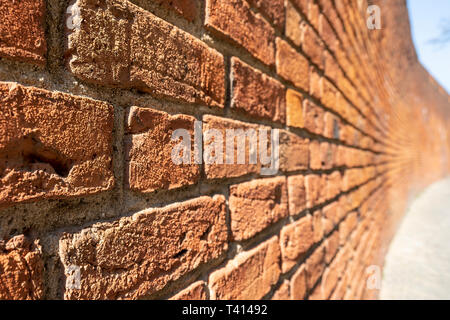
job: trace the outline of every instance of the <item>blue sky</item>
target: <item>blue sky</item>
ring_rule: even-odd
[[[430,40],[439,37],[443,28],[442,25],[446,19],[450,24],[450,0],[407,0],[412,31],[413,39],[419,59],[424,66],[445,89],[450,93],[450,42],[443,46],[433,44],[429,43]]]

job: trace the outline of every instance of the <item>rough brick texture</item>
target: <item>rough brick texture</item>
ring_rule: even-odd
[[[4,206],[20,202],[39,199],[64,198],[92,194],[110,189],[114,183],[114,177],[112,171],[112,149],[113,107],[106,103],[56,92],[52,92],[31,87],[26,87],[13,83],[1,83],[0,84],[1,105],[0,122],[0,170],[1,174],[0,183],[0,205]]]
[[[81,268],[81,290],[65,288],[65,299],[86,299],[137,298],[149,295],[162,288],[170,281],[175,280],[184,274],[211,260],[219,258],[227,248],[227,229],[225,221],[225,201],[221,195],[214,198],[203,197],[164,208],[145,211],[128,218],[124,218],[112,223],[100,223],[74,234],[64,234],[60,240],[60,256],[67,271],[72,264]]]
[[[102,0],[98,1],[80,0],[76,2],[82,21],[79,27],[74,27],[68,38],[69,69],[79,78],[92,83],[140,90],[158,97],[166,97],[181,101],[223,107],[225,87],[224,63],[222,55],[202,42],[150,13],[135,6],[127,1],[113,0]]]
[[[206,0],[206,11],[205,26],[213,31],[218,33],[240,45],[256,58],[268,65],[273,65],[275,61],[275,32],[268,22],[259,14],[255,14],[246,0]],[[260,1],[251,1],[255,3],[260,3]]]
[[[24,236],[20,235],[9,240],[8,242],[0,241],[0,300],[34,300],[43,298],[43,264],[41,248],[38,241],[32,242]]]
[[[228,299],[238,300],[249,299],[261,299],[269,292],[271,288],[278,280],[280,273],[279,261],[280,257],[280,250],[277,237],[275,237],[261,244],[253,250],[239,254],[236,258],[228,263],[224,268],[212,273],[209,279],[209,284],[213,292],[213,299],[223,300]]]
[[[450,97],[419,63],[410,34],[406,1],[250,0],[19,0],[0,0],[0,240],[0,299],[292,299],[376,299],[379,291],[366,288],[367,266],[383,266],[385,253],[410,200],[425,187],[450,173]],[[382,7],[382,30],[369,30],[366,26],[366,10],[370,3]]]
[[[133,190],[144,192],[150,192],[161,189],[171,189],[187,185],[194,184],[199,179],[200,173],[199,165],[195,163],[194,134],[194,126],[195,118],[187,115],[177,115],[171,116],[166,113],[147,108],[147,109],[132,107],[129,113],[127,127],[128,136],[125,141],[126,147],[126,159],[127,163],[126,174],[129,187]],[[188,142],[191,147],[190,150],[181,150],[179,161],[183,161],[184,152],[188,155],[187,159],[189,163],[179,163],[177,164],[173,162],[172,152],[182,140],[173,141],[172,137],[174,130],[185,130],[190,134]],[[160,165],[153,165],[156,163]]]
[[[2,17],[0,23],[0,57],[8,58],[13,60],[29,62],[40,65],[44,65],[46,61],[47,45],[45,34],[46,5],[44,0],[25,0],[21,1],[7,0],[2,0],[0,3],[0,16]]]
[[[258,118],[266,118],[273,121],[284,123],[286,118],[285,114],[286,110],[285,93],[284,86],[279,82],[254,69],[237,58],[232,58],[232,71],[231,75],[232,79],[232,107],[245,112],[251,116]]]
[[[278,177],[253,181],[231,186],[229,202],[231,221],[231,231],[235,240],[245,240],[252,237],[269,226],[284,218],[288,215],[288,209],[286,179],[285,177]]]

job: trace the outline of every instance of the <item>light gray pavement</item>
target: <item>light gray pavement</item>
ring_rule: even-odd
[[[384,269],[380,299],[450,299],[450,178],[438,182],[427,188],[411,205],[400,226],[392,242],[387,255]]]

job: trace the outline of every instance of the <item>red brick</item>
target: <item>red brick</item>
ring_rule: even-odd
[[[324,236],[325,223],[324,222],[322,210],[318,210],[314,211],[312,215],[314,238],[314,242],[317,243],[321,242],[323,240]]]
[[[252,6],[256,8],[271,22],[279,29],[283,29],[285,22],[285,17],[284,0],[247,0],[250,4]]]
[[[313,1],[315,0],[309,0],[308,15],[307,14],[308,19],[314,28],[317,30],[319,29],[319,17],[320,11],[319,6]]]
[[[308,146],[309,140],[298,136],[285,130],[280,130],[279,133],[279,158],[280,170],[286,172],[304,170],[308,168],[309,160],[309,148]]]
[[[333,29],[328,21],[325,17],[325,15],[321,14],[319,18],[319,34],[320,36],[327,45],[332,52],[335,52],[337,43],[337,39],[336,35],[333,30]],[[328,4],[331,5],[331,3]]]
[[[321,142],[320,145],[320,158],[321,168],[327,170],[333,168],[334,162],[333,145],[327,142]]]
[[[43,298],[44,289],[43,284],[43,275],[44,267],[42,259],[42,251],[40,246],[38,240],[33,242],[21,235],[8,240],[8,242],[0,241],[0,300],[35,300]]]
[[[303,116],[304,120],[305,128],[312,133],[318,134],[319,135],[323,135],[324,129],[324,110],[316,105],[313,101],[305,100],[303,106]]]
[[[325,267],[325,255],[324,246],[322,245],[316,249],[306,261],[306,266],[307,284],[309,289],[312,289],[316,283],[322,275]]]
[[[315,140],[310,143],[309,148],[310,159],[309,164],[310,162],[310,168],[314,170],[318,170],[322,169],[321,147],[321,145],[319,141]]]
[[[296,46],[300,47],[302,42],[302,37],[303,31],[306,25],[298,11],[295,8],[290,2],[286,2],[286,19],[285,34]]]
[[[323,297],[325,299],[329,299],[335,288],[339,279],[339,275],[335,266],[337,261],[333,261],[333,262],[330,266],[326,268],[323,275],[321,284]]]
[[[323,135],[328,138],[333,139],[337,139],[339,138],[338,134],[336,137],[336,130],[338,130],[338,121],[339,121],[338,117],[329,112],[325,112],[324,121],[325,126]]]
[[[319,72],[315,67],[311,66],[310,70],[309,91],[310,95],[318,100],[322,99],[321,98],[322,90],[322,78],[323,78],[319,73]]]
[[[308,12],[308,10],[309,2],[312,0],[292,0],[292,4],[293,3],[299,8],[303,15],[307,16]]]
[[[197,281],[175,295],[168,300],[206,300],[207,298],[206,289],[205,285],[207,284],[203,281]]]
[[[148,12],[126,1],[114,0],[101,0],[97,1],[79,0],[77,4],[82,18],[81,28],[74,28],[68,36],[68,62],[70,71],[80,79],[95,84],[128,89],[132,88],[149,93],[157,98],[162,97],[182,102],[223,107],[225,98],[225,72],[223,56],[192,36]]]
[[[290,300],[290,285],[289,280],[284,280],[280,287],[276,290],[271,300]]]
[[[2,17],[0,21],[0,57],[8,58],[19,61],[29,62],[40,65],[45,65],[47,49],[45,34],[45,27],[46,5],[45,0],[23,0],[19,1],[11,0],[2,0],[0,3],[0,16]]]
[[[337,92],[336,88],[331,82],[324,78],[322,78],[322,87],[320,97],[321,95],[321,102],[327,107],[333,110],[336,110],[336,98]]]
[[[207,157],[207,154],[211,154],[210,149],[214,149],[214,146],[219,146],[219,143],[207,135],[208,130],[218,130],[221,134],[223,138],[223,145],[222,149],[223,157],[218,156],[217,162],[211,163],[205,163],[205,168],[206,178],[211,179],[233,177],[237,177],[252,173],[260,174],[262,166],[259,155],[259,136],[258,131],[261,129],[267,129],[267,141],[270,141],[270,128],[266,127],[234,120],[208,115],[203,116],[203,117],[203,127],[204,159]],[[233,164],[227,164],[226,150],[226,142],[227,130],[235,130],[236,135],[239,130],[244,130],[243,134],[238,136],[238,139],[235,139],[234,150],[234,155],[235,159]],[[245,163],[241,164],[237,164],[237,155],[240,147],[245,147]],[[251,149],[255,151],[257,158],[256,164],[250,163],[250,157]],[[245,136],[245,132],[251,132],[247,130],[255,130],[255,139],[250,135]],[[270,152],[270,143],[268,149]],[[213,162],[211,158],[209,162]]]
[[[306,194],[305,179],[303,175],[298,175],[294,176],[287,177],[288,186],[289,206],[290,215],[296,215],[300,213],[306,209]]]
[[[323,214],[326,221],[326,225],[325,232],[326,234],[330,233],[333,228],[338,224],[341,216],[340,212],[342,209],[340,206],[339,202],[334,202],[330,204],[323,208]]]
[[[251,9],[249,4],[244,0],[206,0],[206,10],[205,27],[227,38],[232,40],[244,48],[251,54],[265,64],[271,66],[275,64],[275,31],[270,25],[260,14],[254,13]]]
[[[292,277],[291,282],[291,293],[290,293],[292,300],[304,300],[306,296],[307,289],[306,280],[306,272],[305,267],[303,264],[295,273]]]
[[[324,55],[323,57],[324,48],[317,34],[313,31],[312,27],[308,26],[303,27],[302,44],[302,48],[305,53],[315,65],[319,67],[319,69],[324,69]]]
[[[231,221],[231,229],[234,239],[239,241],[249,239],[272,224],[288,216],[288,197],[285,177],[274,177],[276,178],[261,179],[235,185],[230,187],[230,195],[229,202]]]
[[[293,90],[288,89],[286,93],[286,116],[287,114],[286,121],[287,125],[292,127],[303,128],[305,127],[305,121],[303,113],[304,113],[302,103],[303,105],[303,96],[299,93]]]
[[[346,243],[348,239],[349,236],[356,227],[358,222],[357,212],[352,212],[347,215],[347,216],[343,222],[339,225],[340,243],[342,245]]]
[[[324,67],[325,75],[329,78],[336,83],[337,83],[339,74],[341,72],[334,58],[329,52],[325,52],[324,57]],[[338,106],[336,106],[333,110],[337,110]],[[343,113],[342,116],[346,116]]]
[[[278,81],[249,66],[234,56],[231,61],[232,65],[231,77],[232,79],[232,99],[231,103],[232,107],[245,112],[251,116],[258,118],[263,118],[282,123],[286,123],[286,99],[284,86]]]
[[[325,244],[325,248],[326,254],[325,259],[327,264],[328,264],[332,261],[336,254],[339,248],[340,242],[340,235],[338,230],[336,230],[326,239]]]
[[[312,208],[320,203],[320,181],[321,179],[319,175],[315,175],[311,174],[312,175],[307,175],[305,178],[305,184],[306,192],[307,206],[308,208]]]
[[[111,169],[112,153],[113,108],[110,104],[56,92],[52,92],[31,87],[25,87],[12,83],[0,82],[0,177],[0,205],[9,205],[20,202],[41,199],[56,199],[93,194],[110,189],[114,186],[114,177]]]
[[[163,288],[170,282],[178,279],[185,274],[210,261],[219,258],[227,249],[227,236],[225,199],[222,195],[213,197],[202,197],[161,208],[150,209],[112,222],[96,224],[77,233],[65,233],[61,238],[59,244],[60,257],[67,273],[71,265],[80,267],[80,289],[65,288],[65,299],[136,299],[153,293]]]
[[[168,8],[169,8],[174,11],[178,14],[182,16],[186,19],[191,22],[196,18],[197,14],[197,0],[154,0],[158,3],[163,5]]]
[[[212,273],[209,278],[209,286],[212,292],[212,299],[217,300],[247,300],[245,299],[257,300],[262,298],[270,292],[272,286],[277,283],[280,275],[280,269],[279,265],[280,259],[280,250],[278,241],[278,237],[274,237],[262,243],[255,248],[249,251],[241,253],[232,260],[229,261],[225,267]]]
[[[308,215],[291,224],[284,227],[281,231],[280,238],[282,258],[282,269],[283,273],[287,272],[293,268],[298,261],[304,257],[304,256],[314,243],[313,229],[311,216]]]
[[[309,64],[306,58],[289,45],[287,42],[277,37],[276,42],[277,51],[276,56],[276,66],[277,72],[280,76],[289,81],[293,83],[293,85],[308,92],[309,86]]]
[[[340,194],[341,190],[341,175],[339,171],[335,171],[327,176],[327,183],[326,198],[327,200],[335,198],[336,196]]]
[[[126,164],[126,180],[131,189],[140,192],[151,192],[161,189],[172,189],[196,183],[200,175],[200,168],[199,164],[195,164],[194,135],[194,117],[185,115],[170,115],[164,112],[158,111],[153,109],[145,108],[132,107],[129,112],[127,127],[128,134],[125,139]],[[172,152],[176,146],[182,140],[172,140],[172,135],[174,131],[179,129],[183,129],[190,133],[191,156],[189,164],[175,164],[172,158]]]

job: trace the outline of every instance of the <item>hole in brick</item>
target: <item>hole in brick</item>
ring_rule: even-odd
[[[178,259],[184,256],[188,251],[187,249],[183,249],[173,256],[174,259]]]
[[[56,151],[44,146],[35,136],[29,136],[24,139],[22,146],[22,152],[23,162],[25,166],[29,168],[39,166],[41,166],[43,170],[48,170],[52,171],[62,177],[67,177],[72,167],[72,164],[66,160]]]
[[[209,226],[202,235],[201,234],[200,240],[202,240],[206,241],[211,230],[212,225],[209,225]]]

